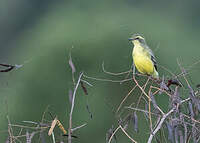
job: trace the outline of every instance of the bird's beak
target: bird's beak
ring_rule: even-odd
[[[133,38],[130,38],[127,40],[132,41],[133,41]]]

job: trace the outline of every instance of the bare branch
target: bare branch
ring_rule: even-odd
[[[132,80],[132,78],[121,80],[117,80],[105,79],[92,77],[88,76],[84,74],[83,73],[83,77],[94,80],[99,81],[107,82],[120,83],[127,82]]]
[[[72,131],[72,132],[83,127],[87,125],[87,123],[85,123],[81,125],[70,130]]]
[[[176,108],[172,108],[168,113],[164,114],[159,123],[155,130],[154,129],[153,133],[150,134],[148,141],[148,143],[151,143],[154,136],[160,129],[162,126],[162,125],[167,117],[173,112],[177,109]]]
[[[73,95],[72,98],[71,110],[69,116],[69,127],[68,132],[69,130],[68,139],[68,143],[71,143],[71,136],[72,138],[71,134],[72,130],[71,131],[72,127],[72,115],[74,107],[75,101],[76,92],[78,87],[81,80],[81,78],[83,74],[84,73],[80,73],[78,80],[74,89]]]
[[[117,126],[119,127],[115,129],[115,130],[109,139],[108,143],[111,143],[111,141],[113,137],[120,128],[120,126]]]
[[[129,96],[134,90],[137,86],[134,86],[125,97],[121,102],[116,111],[116,113],[119,111],[122,105]]]
[[[125,131],[121,125],[119,126],[124,133],[133,143],[137,143],[134,139],[130,137],[126,131]]]
[[[114,75],[121,75],[129,73],[132,71],[131,69],[127,71],[124,72],[114,73],[106,71],[104,66],[104,62],[103,61],[102,66],[103,72],[107,74]]]
[[[115,130],[109,139],[108,143],[111,143],[111,141],[113,137],[120,128],[124,133],[133,143],[137,143],[133,138],[132,139],[120,124]]]

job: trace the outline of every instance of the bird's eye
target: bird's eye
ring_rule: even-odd
[[[136,36],[135,40],[139,40],[138,36],[137,38]]]

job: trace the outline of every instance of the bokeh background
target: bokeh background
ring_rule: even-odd
[[[108,0],[95,1],[89,0],[71,0],[65,1],[41,0],[20,0],[16,1],[8,0],[0,0],[0,63],[22,64],[23,67],[8,73],[0,73],[0,142],[4,142],[8,136],[7,129],[8,122],[6,116],[8,114],[12,124],[25,124],[21,121],[40,121],[43,113],[48,105],[51,106],[49,110],[61,120],[66,128],[68,127],[68,116],[70,104],[68,98],[68,91],[73,88],[71,70],[68,64],[70,50],[76,69],[75,76],[77,80],[80,70],[89,76],[101,78],[120,79],[114,76],[109,76],[102,72],[102,62],[104,61],[106,70],[113,72],[119,72],[129,70],[132,63],[131,56],[132,46],[127,40],[133,33],[140,33],[145,37],[148,44],[155,53],[159,66],[162,65],[176,74],[180,72],[177,62],[178,57],[185,67],[190,69],[192,86],[199,83],[199,73],[200,69],[198,64],[191,67],[191,65],[200,59],[199,35],[200,35],[199,1],[175,0],[162,1],[158,0],[147,1],[143,0]],[[84,123],[88,125],[75,133],[80,138],[72,141],[81,143],[92,142],[101,143],[105,141],[107,131],[113,124],[116,128],[117,120],[113,112],[127,93],[133,86],[132,82],[124,84],[88,80],[94,87],[88,87],[89,96],[85,96],[81,89],[78,90],[73,118],[73,125],[77,126]],[[132,132],[131,136],[139,142],[146,142],[148,135],[147,125],[143,120],[139,120],[139,134]],[[129,140],[121,133],[117,133],[118,141],[125,142]],[[137,93],[133,93],[128,102],[134,102],[137,98]],[[60,136],[61,132],[57,129],[56,136],[58,141],[63,140]],[[87,103],[94,117],[91,119],[86,107]],[[167,98],[163,97],[159,99],[160,104],[164,104]],[[160,68],[159,69],[160,76],[167,74]],[[51,137],[46,137],[47,142],[52,142]],[[46,119],[52,120],[47,114]],[[34,137],[35,143],[39,137]]]

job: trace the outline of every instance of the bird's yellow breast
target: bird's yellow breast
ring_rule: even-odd
[[[151,75],[154,73],[154,65],[151,59],[151,57],[147,50],[140,46],[135,46],[133,50],[132,56],[133,56],[134,63],[137,69],[140,73]]]

